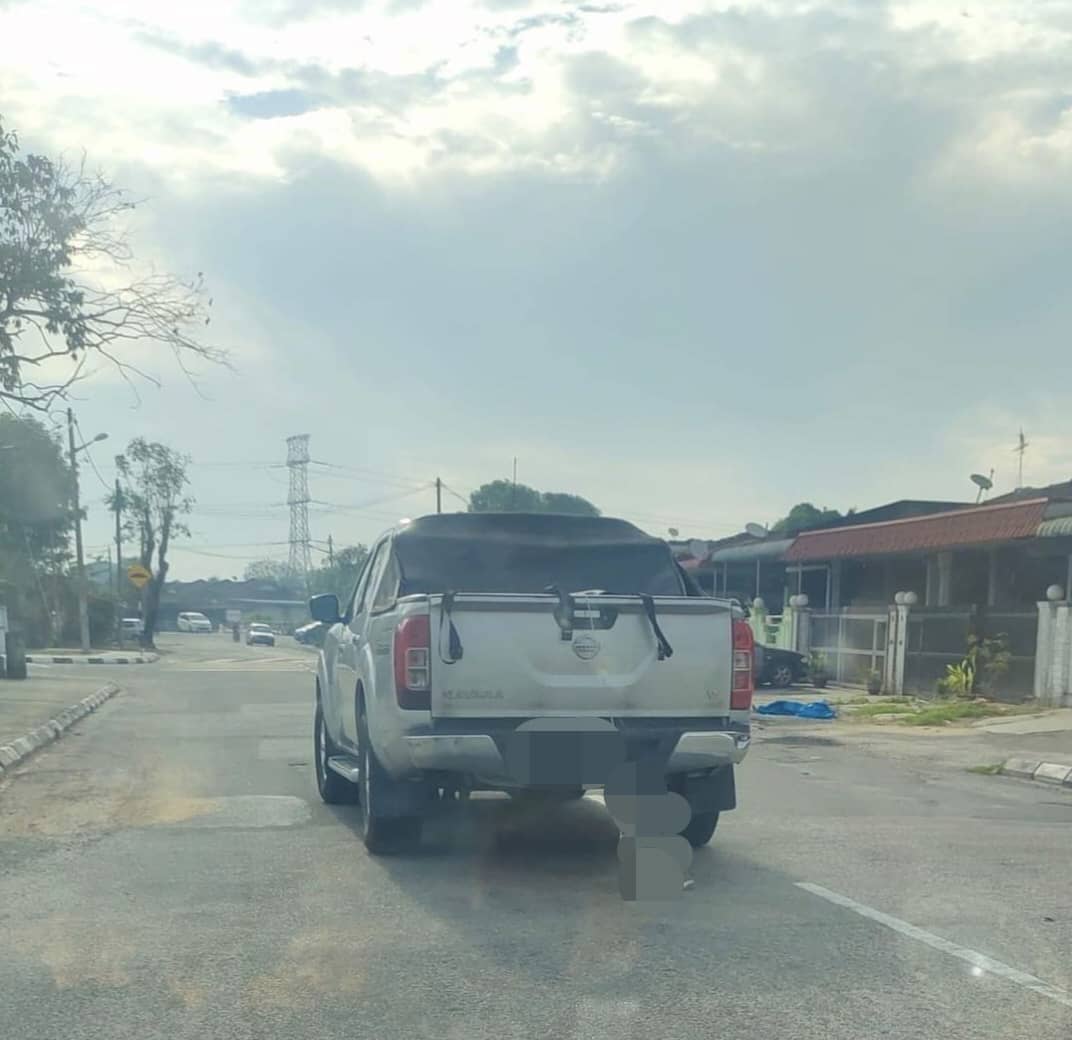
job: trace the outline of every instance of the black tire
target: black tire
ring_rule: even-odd
[[[775,664],[769,670],[769,684],[776,687],[789,687],[795,682],[796,677],[791,666],[787,664]]]
[[[321,703],[318,696],[314,721],[314,767],[319,794],[326,804],[352,804],[358,800],[359,788],[328,768],[327,759],[338,752],[328,733],[324,721]]]
[[[393,854],[412,850],[419,844],[424,821],[420,816],[386,817],[378,815],[376,811],[377,804],[395,783],[380,764],[368,738],[367,722],[362,705],[358,721],[359,756],[361,777],[359,799],[362,805],[362,839],[368,851],[373,854]]]
[[[694,813],[689,823],[681,833],[693,848],[699,848],[708,844],[713,836],[717,826],[720,814],[717,810],[713,812]]]

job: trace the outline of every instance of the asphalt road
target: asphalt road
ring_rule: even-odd
[[[358,810],[321,806],[311,776],[311,658],[299,649],[248,650],[217,637],[188,637],[156,665],[136,671],[95,667],[86,682],[118,676],[126,689],[0,787],[0,1036],[83,1038],[486,1038],[815,1037],[1022,1038],[1067,1040],[1072,1033],[1072,796],[1033,785],[870,756],[784,727],[765,731],[739,776],[739,810],[724,817],[713,843],[693,860],[694,886],[669,903],[625,904],[617,893],[616,831],[595,800],[541,814],[498,800],[478,800],[432,828],[421,854],[403,859],[371,859],[357,837]]]

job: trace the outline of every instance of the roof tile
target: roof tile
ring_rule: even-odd
[[[1046,504],[1045,498],[1026,501],[975,507],[940,514],[841,528],[827,529],[801,533],[785,554],[785,561],[793,562],[950,549],[1005,541],[1036,536]]]

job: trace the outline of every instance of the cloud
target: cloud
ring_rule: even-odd
[[[252,22],[265,23],[273,27],[282,27],[295,22],[313,21],[327,14],[358,14],[367,6],[362,0],[240,0],[240,8],[245,18]]]
[[[133,33],[134,39],[150,47],[158,49],[211,69],[225,70],[243,76],[255,76],[272,69],[277,63],[269,61],[256,60],[242,51],[227,47],[216,41],[203,41],[189,43],[174,35],[152,31],[138,30]]]
[[[172,143],[150,129],[166,101],[192,125],[233,145],[190,155],[193,165],[280,175],[279,151],[314,140],[331,155],[383,178],[437,176],[453,168],[480,175],[512,169],[556,169],[561,176],[602,178],[644,156],[657,138],[669,149],[717,146],[783,156],[783,161],[830,166],[881,157],[938,186],[955,181],[966,167],[974,180],[1060,177],[1072,156],[1063,71],[1070,57],[1070,17],[1063,6],[998,1],[964,19],[959,5],[908,0],[862,5],[835,0],[657,4],[650,0],[577,6],[544,1],[401,5],[395,0],[354,5],[335,0],[224,4],[209,39],[203,21],[138,5],[108,46],[133,60],[139,49],[164,53],[190,67],[173,75],[175,91],[121,92],[81,81],[79,93],[102,108],[108,146],[134,154],[150,145],[166,156]],[[52,113],[58,127],[71,91],[57,92],[30,60],[7,75],[5,95]],[[249,119],[252,111],[287,115],[287,119]],[[20,28],[30,33],[34,18],[26,14]]]
[[[6,119],[45,150],[88,144],[124,184],[153,197],[152,255],[163,266],[207,270],[227,345],[249,342],[240,379],[213,379],[232,458],[259,457],[288,433],[308,429],[327,458],[466,486],[506,472],[515,453],[530,483],[576,490],[612,511],[688,520],[696,535],[778,515],[802,498],[863,507],[900,496],[971,497],[967,472],[1007,466],[1019,424],[1033,441],[1028,480],[1065,476],[1069,455],[1060,373],[1067,369],[1069,226],[1072,215],[1069,67],[1072,6],[997,1],[963,19],[959,2],[792,0],[755,3],[425,3],[417,7],[368,1],[356,18],[337,5],[222,6],[212,29],[177,8],[140,9],[137,31],[78,18],[79,47],[41,46],[41,17],[28,4],[0,17],[13,57],[0,72]],[[182,407],[132,417],[210,459],[221,451],[219,414],[181,396]],[[127,407],[109,396],[98,405],[101,425]],[[383,517],[335,538],[371,537]]]
[[[298,116],[323,106],[323,98],[295,89],[257,92],[253,94],[232,94],[227,97],[227,104],[231,111],[241,116],[256,119],[265,119]]]

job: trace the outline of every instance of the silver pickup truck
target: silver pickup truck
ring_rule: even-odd
[[[317,785],[328,803],[361,802],[365,845],[373,852],[394,851],[418,841],[422,823],[438,800],[480,790],[563,798],[577,797],[631,768],[686,798],[692,817],[681,832],[694,847],[709,842],[721,812],[736,807],[734,769],[749,749],[753,667],[752,631],[730,602],[704,597],[676,563],[667,544],[618,519],[538,514],[446,514],[417,518],[378,539],[350,596],[342,606],[334,594],[313,597],[311,617],[327,626],[317,669],[314,747]]]

